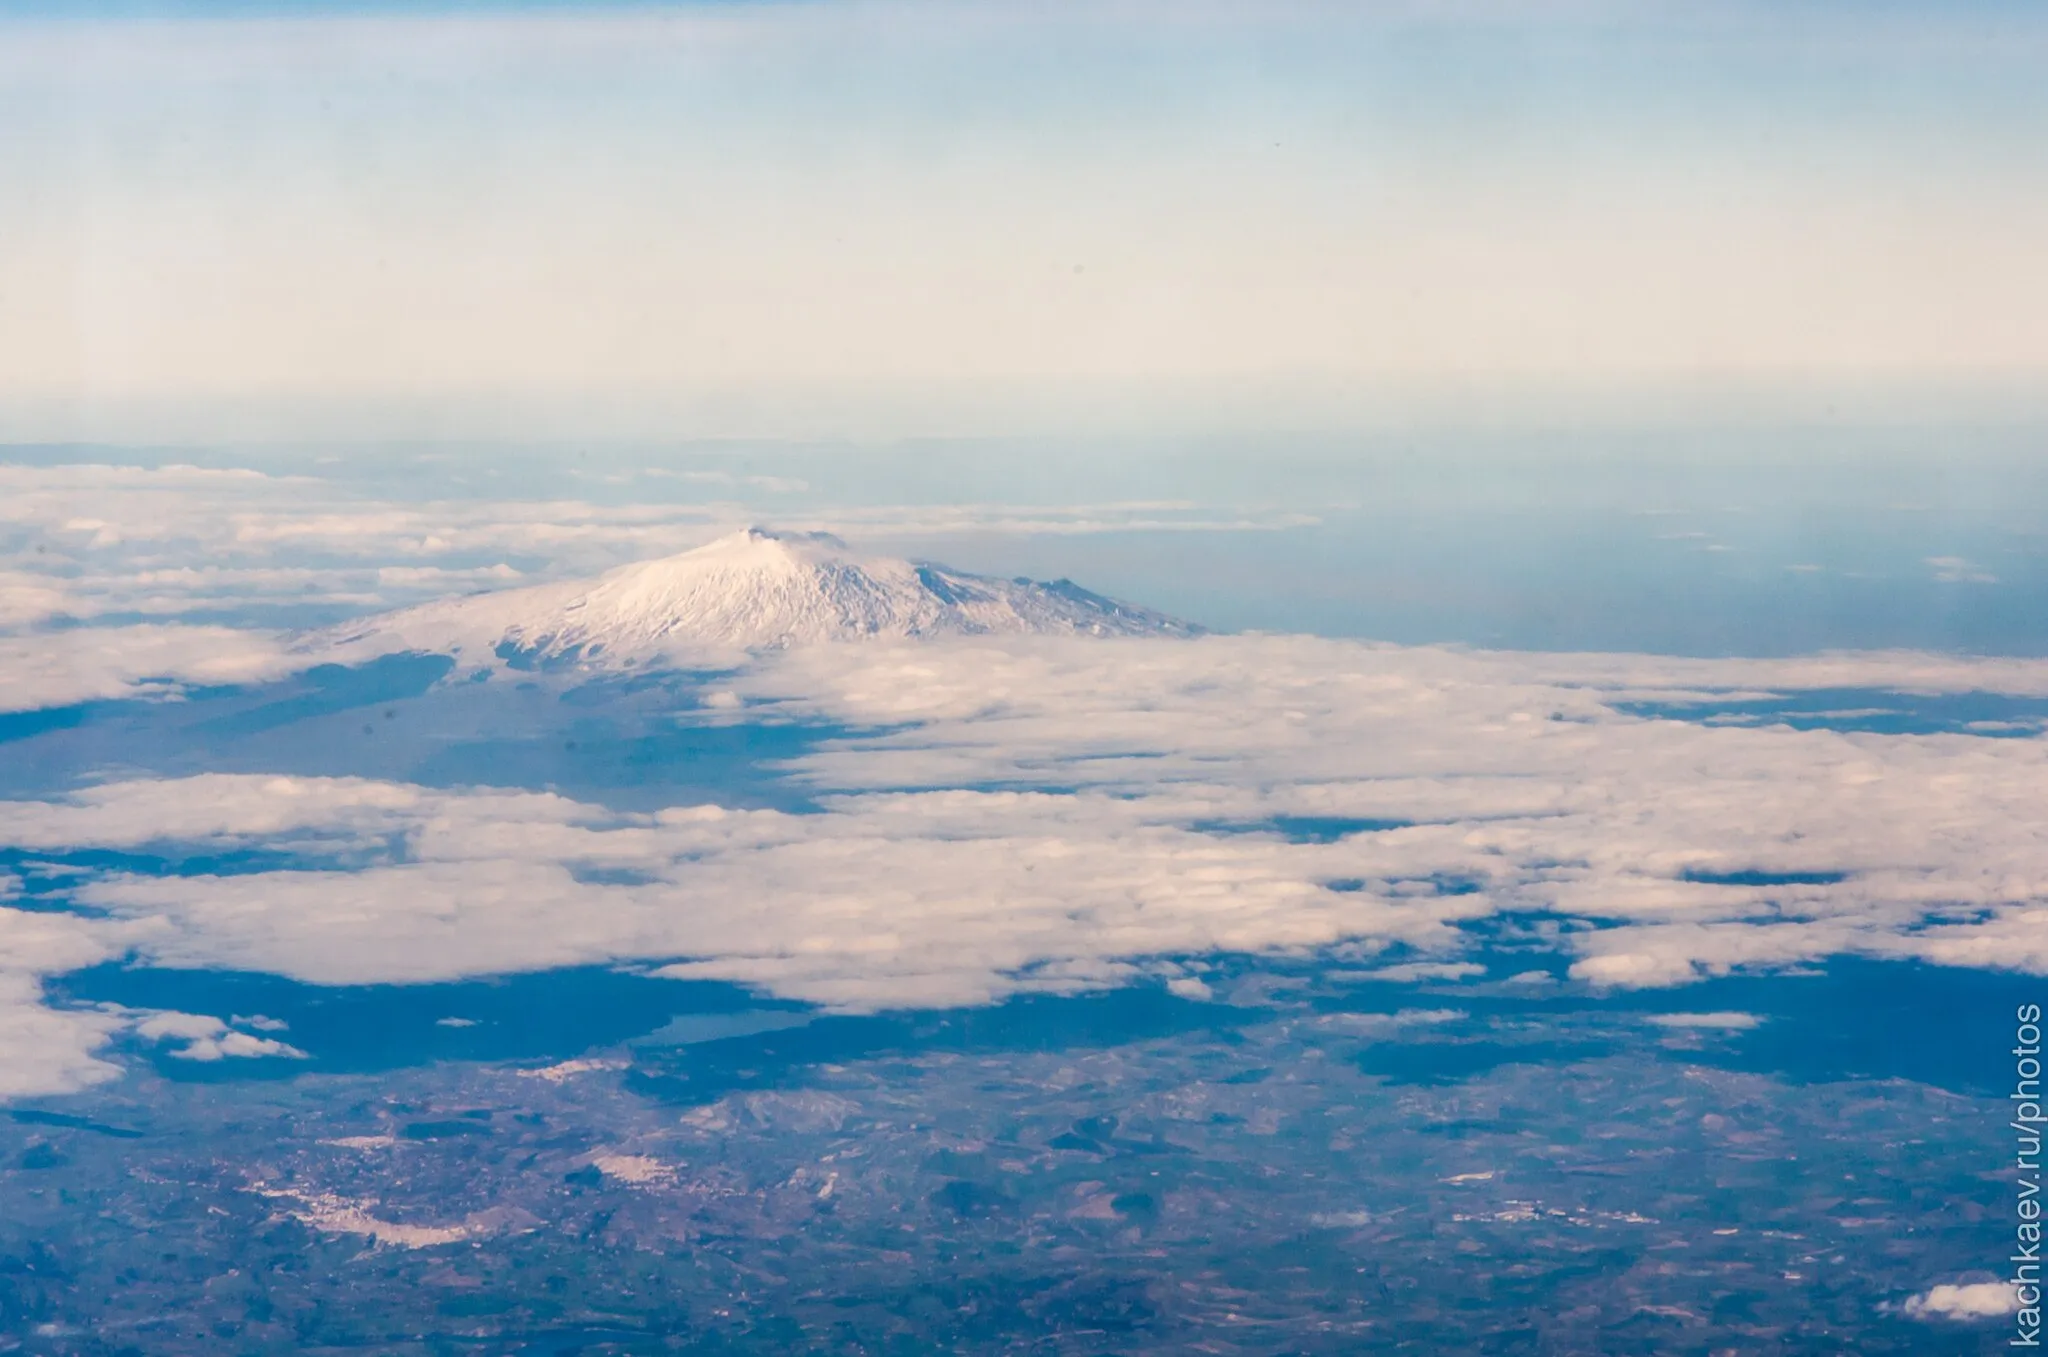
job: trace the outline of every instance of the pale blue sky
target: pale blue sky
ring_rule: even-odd
[[[1,140],[0,438],[608,433],[625,435],[1006,433],[1065,428],[1341,427],[1399,417],[1826,392],[1826,400],[1993,402],[2036,388],[2048,362],[2048,171],[2037,150],[2048,138],[2048,19],[2024,6],[978,3],[865,0],[752,6],[169,5],[0,5],[0,122],[29,133]]]

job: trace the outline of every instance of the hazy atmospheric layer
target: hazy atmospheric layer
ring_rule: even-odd
[[[943,4],[874,0],[799,5],[251,4],[244,0],[14,0],[0,9],[0,124],[59,131],[0,143],[0,178],[14,188],[0,273],[0,435],[14,439],[707,435],[1102,428],[1349,427],[1387,403],[1460,409],[1532,391],[1618,386],[1635,408],[1656,408],[1672,390],[1742,401],[1744,383],[1833,382],[1863,394],[1975,384],[2038,403],[2048,283],[2039,250],[2048,197],[2038,150],[2048,29],[2037,7],[1979,0],[1936,6],[1327,3]]]

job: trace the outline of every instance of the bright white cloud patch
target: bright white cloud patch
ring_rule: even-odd
[[[2019,1303],[2015,1289],[2010,1282],[1985,1282],[1965,1284],[1939,1284],[1905,1301],[1904,1312],[1915,1318],[1934,1320],[1967,1321],[1995,1318],[2018,1311]]]
[[[42,1005],[39,987],[17,973],[0,971],[0,1101],[73,1092],[116,1077],[120,1069],[99,1054],[122,1024],[119,1018],[96,1012],[56,1011]]]

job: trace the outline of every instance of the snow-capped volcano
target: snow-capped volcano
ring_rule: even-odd
[[[1006,634],[1187,636],[1200,628],[1091,593],[1065,580],[1046,583],[971,575],[928,563],[858,555],[829,533],[781,533],[750,527],[683,554],[623,566],[593,579],[505,590],[419,606],[332,630],[322,639],[339,650],[399,648],[520,662],[569,661],[641,663],[662,657],[879,638]]]

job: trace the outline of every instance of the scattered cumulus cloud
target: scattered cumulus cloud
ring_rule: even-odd
[[[1647,1020],[1652,1024],[1661,1027],[1690,1030],[1747,1031],[1760,1026],[1763,1020],[1755,1014],[1737,1011],[1685,1013],[1652,1014]]]
[[[1911,1317],[1925,1320],[1972,1321],[1994,1318],[2014,1313],[2020,1308],[2017,1293],[2011,1282],[1996,1281],[1964,1284],[1938,1284],[1904,1302],[1904,1312]]]
[[[265,1057],[304,1059],[304,1052],[284,1042],[235,1029],[218,1017],[162,1010],[149,1015],[135,1025],[134,1034],[143,1040],[180,1043],[170,1053],[173,1058],[198,1062],[217,1062],[224,1059]]]
[[[1452,1009],[1435,1009],[1431,1010],[1403,1009],[1393,1013],[1333,1013],[1317,1019],[1318,1025],[1356,1035],[1370,1037],[1389,1037],[1409,1028],[1434,1026],[1463,1021],[1469,1016],[1465,1011]]]
[[[1998,577],[1984,568],[1962,557],[1951,556],[1927,557],[1925,562],[1934,572],[1936,582],[1953,583],[1994,584],[1998,582]]]
[[[1351,978],[1395,982],[1407,982],[1437,980],[1457,980],[1485,974],[1485,967],[1476,963],[1462,962],[1412,962],[1382,967],[1371,971],[1354,973]]]

